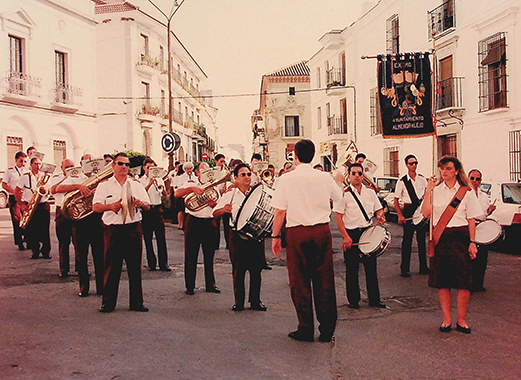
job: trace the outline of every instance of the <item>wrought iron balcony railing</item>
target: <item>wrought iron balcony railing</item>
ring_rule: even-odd
[[[431,38],[434,29],[434,37],[438,36],[447,30],[456,26],[454,4],[454,0],[448,0],[439,6],[428,12],[429,22],[429,38]]]
[[[38,92],[41,85],[41,78],[37,78],[20,72],[9,71],[4,79],[4,92],[7,93],[21,96],[32,97],[40,97]]]
[[[345,85],[344,81],[344,77],[342,69],[338,69],[332,68],[327,72],[327,88],[338,86],[343,86]]]
[[[436,98],[436,111],[449,108],[463,108],[462,95],[462,77],[453,77],[441,81],[440,80]]]
[[[82,89],[80,88],[71,86],[67,84],[62,83],[58,83],[54,89],[54,102],[56,103],[74,106],[75,105],[80,105],[79,100],[82,96]]]
[[[328,134],[329,136],[334,135],[343,134],[347,134],[348,132],[347,123],[342,116],[331,116],[327,118]]]

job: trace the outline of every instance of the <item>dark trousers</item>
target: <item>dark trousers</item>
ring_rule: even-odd
[[[142,227],[148,265],[151,270],[156,269],[157,263],[159,260],[159,267],[164,268],[168,265],[167,248],[165,234],[165,222],[162,214],[162,210],[160,206],[151,206],[151,209],[147,211],[143,210],[142,215]],[[153,241],[153,236],[155,233],[158,253],[157,260],[154,252]]]
[[[416,232],[416,236],[418,248],[419,267],[419,271],[423,273],[428,271],[426,251],[426,232],[429,225],[421,225],[416,226],[409,220],[403,224],[403,229],[402,248],[401,253],[402,257],[401,266],[400,266],[402,274],[409,273],[410,269],[410,265],[412,248],[412,242],[414,233]],[[405,205],[404,210],[404,214],[405,218],[411,218],[414,212],[412,205]]]
[[[256,305],[260,303],[261,275],[262,268],[264,267],[264,241],[260,242],[253,239],[246,240],[240,237],[236,231],[231,231],[229,244],[232,267],[233,281],[235,304],[239,306],[244,306],[245,298],[245,275],[248,270],[250,275],[249,296],[249,301],[252,305]]]
[[[353,245],[350,249],[344,251],[344,256],[346,267],[346,289],[348,301],[351,305],[356,305],[360,302],[359,269],[360,261],[363,264],[366,278],[366,284],[369,302],[372,305],[377,304],[380,300],[380,295],[377,274],[377,262],[376,257],[372,257],[366,256],[360,257],[361,253],[357,245]],[[358,243],[362,234],[365,229],[346,230],[354,243]]]
[[[72,230],[73,224],[72,220],[66,218],[61,211],[61,207],[57,206],[55,214],[55,221],[56,233],[59,245],[59,256],[60,274],[65,275],[69,274],[70,268],[70,254],[69,249],[71,242],[73,242],[72,234]]]
[[[143,303],[143,297],[141,273],[142,249],[142,231],[140,222],[129,224],[104,226],[105,266],[103,296],[103,307],[107,310],[111,310],[115,308],[116,304],[123,262],[125,260],[129,282],[130,304],[130,308],[139,308]]]
[[[472,268],[472,278],[473,276],[472,286],[473,290],[482,290],[484,287],[484,277],[488,262],[488,256],[489,250],[487,246],[479,246],[478,249],[477,255],[475,259],[471,260]]]
[[[214,267],[215,243],[215,236],[217,232],[216,220],[212,218],[198,218],[191,215],[187,214],[184,227],[185,239],[185,285],[187,290],[193,290],[195,287],[195,283],[197,267],[197,261],[200,247],[202,246],[204,264],[205,280],[205,287],[208,289],[215,285]]]
[[[313,300],[319,327],[319,331],[326,336],[333,334],[336,325],[337,315],[337,310],[332,252],[332,241],[331,232],[328,224],[319,224],[321,225],[291,227],[287,229],[287,240],[286,257],[290,286],[291,296],[298,316],[298,331],[312,336],[314,331],[313,312]]]
[[[25,230],[25,234],[28,247],[32,252],[34,257],[38,257],[41,252],[43,257],[48,257],[51,251],[50,234],[49,230],[50,226],[50,207],[49,203],[46,202],[38,204],[34,213]]]
[[[14,241],[15,245],[21,246],[23,242],[23,229],[20,228],[19,224],[21,213],[19,207],[17,207],[17,203],[14,195],[9,195],[9,209],[12,223],[13,227]]]
[[[103,294],[104,280],[104,237],[103,226],[101,220],[101,214],[93,214],[83,219],[74,221],[73,226],[73,237],[76,249],[76,259],[79,278],[79,285],[81,293],[88,294],[90,289],[90,276],[88,268],[88,254],[90,245],[94,265],[96,288],[96,293],[100,295]]]

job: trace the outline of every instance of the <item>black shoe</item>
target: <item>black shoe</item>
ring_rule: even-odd
[[[465,334],[470,334],[471,332],[471,328],[469,327],[464,327],[460,325],[457,323],[456,327],[457,331],[461,332]]]
[[[452,329],[451,325],[446,326],[440,325],[439,330],[441,332],[442,332],[446,333],[451,331]]]
[[[102,305],[99,311],[99,312],[104,313],[110,313],[114,311],[114,308],[110,308],[103,305]]]
[[[185,294],[190,295],[194,295],[194,290],[192,289],[187,289],[185,292]]]
[[[320,334],[319,338],[317,339],[321,342],[330,342],[334,340],[334,335],[332,334]]]
[[[383,308],[387,308],[387,305],[380,301],[377,303],[371,303],[368,305],[372,307]]]
[[[46,259],[50,259],[53,257],[49,255],[46,255],[41,258]]]
[[[424,269],[420,269],[419,274],[422,275],[428,275],[430,273],[430,269],[428,268],[422,268]]]
[[[89,292],[81,291],[80,291],[78,295],[78,296],[84,298],[82,297],[87,297],[89,296]]]
[[[165,266],[160,267],[160,271],[170,272],[173,270],[167,265]]]
[[[261,302],[258,303],[250,305],[250,310],[265,311],[267,311],[267,307]]]
[[[19,244],[18,247],[19,251],[25,251],[26,249],[26,248],[23,244],[23,243]]]
[[[158,269],[155,267],[150,267],[149,265],[149,269],[148,267],[149,271],[155,271]]]
[[[59,277],[63,279],[64,278],[70,277],[69,276],[69,274],[67,273],[60,273]]]
[[[475,292],[484,292],[487,290],[483,287],[475,287],[477,288],[472,288],[472,290],[470,291]]]
[[[268,270],[272,270],[272,268],[267,262],[264,267],[261,269]]]
[[[139,305],[136,307],[130,307],[129,309],[130,311],[143,312],[148,312],[149,310],[148,308],[143,306],[144,305]]]
[[[303,333],[296,330],[297,331],[290,332],[288,335],[289,338],[299,341],[312,342],[315,340],[314,339],[313,335]]]
[[[34,254],[29,258],[32,260],[38,259],[39,258],[39,254]]]
[[[232,306],[232,310],[235,311],[242,311],[244,310],[244,306],[241,306],[236,304]]]
[[[404,278],[407,278],[412,276],[408,273],[401,273],[400,276]]]
[[[206,288],[206,292],[215,293],[221,293],[220,289],[215,285],[214,286]]]
[[[357,304],[348,304],[348,306],[347,304],[348,308],[354,309],[358,309],[361,307]]]

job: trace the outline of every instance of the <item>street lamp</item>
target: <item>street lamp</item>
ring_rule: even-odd
[[[168,80],[168,95],[169,99],[168,106],[168,129],[169,133],[173,133],[172,118],[173,109],[172,94],[172,78],[171,74],[172,66],[171,43],[171,23],[172,19],[175,14],[179,9],[185,0],[178,4],[177,0],[174,0],[169,16],[159,8],[152,0],[147,0],[167,19],[167,42],[168,66],[167,70]],[[173,155],[171,152],[169,155],[169,163],[168,170],[170,171],[174,169]]]

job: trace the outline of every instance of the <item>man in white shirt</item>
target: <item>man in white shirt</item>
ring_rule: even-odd
[[[214,266],[215,245],[217,229],[217,225],[213,215],[213,209],[216,205],[216,201],[210,199],[205,207],[198,211],[193,211],[186,208],[186,219],[184,225],[185,249],[185,283],[187,295],[194,295],[197,266],[197,260],[200,247],[202,246],[204,261],[205,283],[205,288],[206,292],[217,293],[221,292],[215,283]],[[176,198],[184,197],[193,193],[200,195],[205,194],[201,187],[200,176],[201,172],[209,168],[207,163],[201,162],[195,170],[197,177],[188,180],[175,193]]]
[[[413,235],[416,231],[417,244],[418,246],[419,268],[419,274],[428,274],[429,270],[427,265],[426,244],[426,237],[427,225],[421,223],[416,227],[412,221],[412,216],[421,203],[427,186],[427,181],[424,176],[416,172],[418,164],[417,158],[412,154],[406,156],[404,160],[409,173],[400,178],[396,186],[394,201],[395,209],[398,215],[398,223],[403,225],[403,232],[401,256],[401,276],[406,278],[409,277]],[[400,198],[404,205],[403,213],[400,207]]]
[[[287,229],[287,239],[286,258],[292,299],[296,310],[299,323],[297,330],[288,334],[290,338],[301,341],[314,342],[313,300],[320,332],[319,340],[325,342],[331,341],[336,326],[337,314],[332,248],[332,239],[329,225],[330,219],[330,199],[337,202],[341,201],[341,191],[329,174],[314,170],[310,164],[315,154],[315,146],[311,140],[301,140],[295,144],[295,170],[280,176],[270,205],[275,208],[272,237],[272,252],[279,259],[282,251],[281,231],[285,218]]]
[[[157,165],[151,158],[146,158],[143,163],[143,168],[145,173],[140,179],[141,184],[145,187],[150,199],[150,210],[144,210],[143,213],[142,227],[149,270],[153,271],[157,270],[157,263],[159,263],[159,270],[164,271],[172,271],[168,264],[167,248],[165,234],[165,223],[163,217],[162,202],[161,195],[166,196],[167,194],[163,180],[160,178],[150,178],[150,168]],[[153,235],[155,234],[158,252],[158,257],[155,256],[153,245]]]
[[[141,209],[148,210],[150,206],[149,198],[143,186],[136,180],[129,177],[130,162],[126,153],[120,152],[115,155],[112,165],[114,176],[100,183],[95,192],[93,200],[93,212],[103,213],[102,220],[104,224],[105,250],[105,280],[103,292],[103,300],[100,312],[107,313],[114,311],[116,305],[123,260],[126,262],[130,293],[130,311],[147,312],[148,308],[143,305],[143,297],[141,273],[142,247]],[[133,199],[133,204],[128,200]]]
[[[362,165],[354,162],[349,169],[349,185],[344,192],[342,200],[334,203],[333,210],[336,214],[336,222],[343,239],[342,247],[346,266],[346,283],[347,297],[349,302],[348,307],[355,309],[359,308],[360,295],[359,278],[359,266],[362,261],[366,276],[366,281],[369,305],[373,307],[386,308],[385,304],[381,302],[377,274],[377,260],[375,256],[365,256],[361,259],[361,252],[358,245],[362,233],[371,226],[371,217],[376,213],[379,224],[383,224],[385,220],[382,206],[374,190],[363,185],[362,180],[364,170]]]
[[[20,151],[15,154],[15,165],[5,171],[2,181],[2,188],[8,193],[9,199],[9,208],[13,227],[14,241],[15,245],[17,245],[20,251],[24,251],[25,247],[23,243],[23,230],[19,227],[19,223],[21,215],[20,207],[17,204],[15,196],[15,189],[20,178],[26,171],[25,165],[27,160],[27,156],[24,152]]]

